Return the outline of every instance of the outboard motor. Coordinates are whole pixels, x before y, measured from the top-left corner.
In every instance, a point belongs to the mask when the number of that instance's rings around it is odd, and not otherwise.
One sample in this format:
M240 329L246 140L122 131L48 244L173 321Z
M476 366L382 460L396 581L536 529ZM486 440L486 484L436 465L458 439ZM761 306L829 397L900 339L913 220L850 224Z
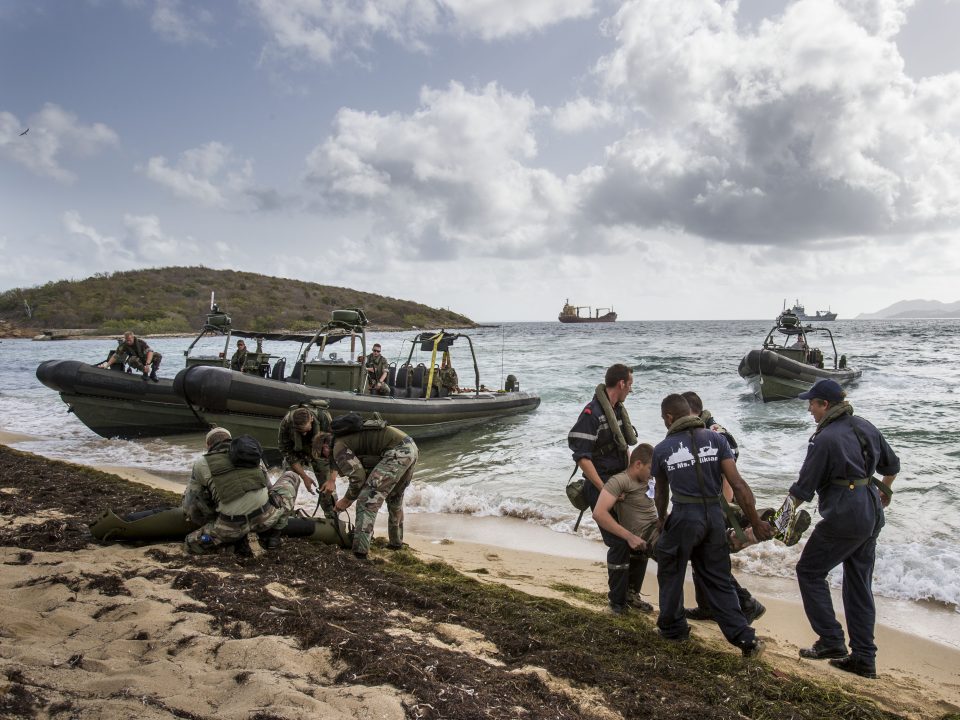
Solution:
M510 374L505 378L504 390L507 392L516 392L520 390L520 385L518 380L515 375Z

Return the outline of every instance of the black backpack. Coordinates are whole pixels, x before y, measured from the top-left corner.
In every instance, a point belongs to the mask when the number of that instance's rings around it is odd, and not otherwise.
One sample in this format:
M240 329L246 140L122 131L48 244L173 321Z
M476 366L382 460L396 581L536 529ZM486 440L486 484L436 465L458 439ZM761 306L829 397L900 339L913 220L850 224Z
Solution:
M231 441L228 454L231 464L235 467L254 468L260 465L263 453L262 447L256 439L248 435L243 435L235 438Z

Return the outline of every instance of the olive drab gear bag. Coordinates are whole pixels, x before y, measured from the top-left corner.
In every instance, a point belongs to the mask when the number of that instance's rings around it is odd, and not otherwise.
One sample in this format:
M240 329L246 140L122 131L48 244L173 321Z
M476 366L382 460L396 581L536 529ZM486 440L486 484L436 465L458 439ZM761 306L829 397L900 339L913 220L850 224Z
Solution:
M589 508L589 504L584 491L587 480L583 477L575 478L574 477L579 469L579 465L575 465L573 471L568 479L565 489L567 497L576 510L580 511L579 515L573 529L576 532L584 514Z

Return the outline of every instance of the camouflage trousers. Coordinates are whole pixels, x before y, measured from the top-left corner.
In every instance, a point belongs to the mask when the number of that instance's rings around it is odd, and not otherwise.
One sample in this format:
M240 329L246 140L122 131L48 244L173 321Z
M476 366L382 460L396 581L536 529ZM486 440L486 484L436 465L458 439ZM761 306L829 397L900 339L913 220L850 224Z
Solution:
M403 537L403 495L411 481L419 453L418 449L412 439L406 438L402 443L384 452L380 461L370 473L357 499L353 548L353 552L364 555L368 553L377 513L386 500L388 510L388 541L391 546L398 547L402 545Z
M158 371L162 361L162 353L154 352L152 361L149 365L145 365L137 356L129 356L126 360L128 366L142 372L147 371L148 368L154 372Z
M222 546L232 544L252 533L260 533L274 529L279 530L285 528L289 518L293 513L301 478L291 470L283 473L269 489L267 509L251 518L240 520L233 520L219 514L201 528L187 535L184 542L186 552L193 554L205 554L217 551Z

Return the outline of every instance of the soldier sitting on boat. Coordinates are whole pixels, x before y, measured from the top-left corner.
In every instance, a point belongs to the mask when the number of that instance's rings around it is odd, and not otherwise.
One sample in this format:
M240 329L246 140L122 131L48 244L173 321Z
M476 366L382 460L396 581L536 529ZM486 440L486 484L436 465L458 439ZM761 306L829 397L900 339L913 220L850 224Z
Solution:
M292 514L300 483L299 477L291 470L286 471L271 485L261 461L262 449L254 438L245 435L232 440L230 432L223 428L215 428L206 435L207 452L195 462L182 502L183 514L202 527L185 537L185 551L194 554L206 554L226 545L234 545L239 552L250 551L246 541L249 532L257 533L263 548L272 549L280 546L280 532Z
M366 379L368 391L373 394L386 395L390 395L390 388L386 381L388 373L388 362L382 355L381 345L377 343L373 345L371 354L366 357L365 362Z
M459 391L458 383L459 383L457 372L453 367L448 354L445 354L442 361L441 368L439 372L439 384L442 395L448 395Z
M248 352L245 343L243 339L238 339L236 345L237 348L230 361L230 369L238 371L243 371L246 364Z
M162 353L153 351L143 339L139 338L131 331L126 331L114 354L97 367L108 368L117 363L123 364L124 362L130 367L142 372L144 380L150 379L158 383L157 371L162 361Z

